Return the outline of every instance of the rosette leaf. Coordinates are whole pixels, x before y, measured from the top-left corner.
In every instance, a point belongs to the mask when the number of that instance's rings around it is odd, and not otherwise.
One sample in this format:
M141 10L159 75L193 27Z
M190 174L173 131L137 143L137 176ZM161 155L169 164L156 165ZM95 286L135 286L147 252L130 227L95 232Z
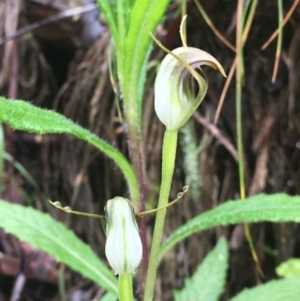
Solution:
M162 62L156 77L154 90L155 96L155 110L158 117L168 130L178 130L185 124L195 111L202 101L207 91L208 85L207 79L201 67L203 65L207 65L221 72L222 75L226 77L224 70L220 63L210 54L202 50L191 47L180 47L167 54Z

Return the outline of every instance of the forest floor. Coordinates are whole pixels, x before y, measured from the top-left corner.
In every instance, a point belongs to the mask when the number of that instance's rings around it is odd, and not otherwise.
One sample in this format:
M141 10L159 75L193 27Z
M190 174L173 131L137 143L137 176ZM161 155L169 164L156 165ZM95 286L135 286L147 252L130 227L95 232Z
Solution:
M99 23L93 14L85 18L77 15L28 31L17 38L0 45L0 94L9 98L27 100L38 106L55 110L87 128L119 149L127 156L126 129L118 116L118 108L109 74L110 34L104 22ZM252 26L244 46L244 69L242 99L243 146L247 197L259 193L283 192L293 195L300 193L300 5L296 8L283 29L283 39L276 78L272 79L276 55L276 38L263 50L263 45L278 27L278 14L277 1L258 1ZM107 200L117 195L126 196L128 192L122 174L109 160L85 143L67 135L42 136L13 131L5 125L5 139L6 151L13 159L5 162L4 187L0 198L16 203L31 205L48 212L47 199L56 200L84 212L102 212ZM180 135L172 193L173 199L186 183L190 184L190 193L168 212L165 230L165 237L191 218L226 201L240 198L237 161L235 79L230 81L218 119L214 121L226 79L207 67L209 90L201 106ZM215 228L192 236L167 254L159 269L156 294L158 300L173 300L172 290L182 288L185 278L191 276L200 262L213 247L219 237L226 236L230 246L230 263L226 289L222 300L227 300L243 289L274 278L276 266L291 257L300 257L299 225L291 223L277 224L261 223L250 226L256 250L265 275L264 280L260 277L252 258L242 225ZM0 301L11 300L14 290L22 294L21 300L60 300L57 283L61 273L65 273L67 294L75 300L97 300L104 291L68 268L57 265L51 257L0 231ZM164 129L155 115L153 107L153 85L156 69L149 65L143 109L143 134L149 206L155 206L160 182L161 150ZM52 1L51 6L39 1L21 1L9 0L6 5L0 3L0 37L9 36L22 27L69 9L71 1ZM188 45L202 49L214 55L229 74L235 59L235 52L222 42L207 24L193 1L187 1L187 25ZM213 24L223 35L230 44L235 45L236 1L214 0L200 1ZM56 213L57 218L71 228L103 258L105 238L98 220ZM175 3L170 5L164 22L158 27L158 37L170 50L180 46L179 27L181 18L179 6ZM149 61L155 66L164 56L155 46ZM15 281L20 272L26 273L27 281L21 288L16 288ZM38 189L30 183L26 174L15 167L19 161L36 182ZM296 1L283 1L285 15ZM154 220L151 216L147 221L150 238Z

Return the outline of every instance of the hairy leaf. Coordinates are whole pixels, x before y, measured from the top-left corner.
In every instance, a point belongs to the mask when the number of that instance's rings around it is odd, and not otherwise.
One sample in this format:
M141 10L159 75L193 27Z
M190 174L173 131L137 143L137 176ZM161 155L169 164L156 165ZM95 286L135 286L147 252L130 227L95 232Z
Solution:
M137 107L139 111L141 115L142 101L141 103L146 73L146 62L148 61L150 46L152 41L147 31L146 26L152 31L154 31L159 23L162 19L170 0L136 0L130 12L130 19L128 31L125 42L125 49L126 57L124 73L124 77L126 81L126 91L123 91L127 99L130 96L137 101Z
M274 194L270 195L260 194L244 200L229 201L192 219L172 233L170 237L166 240L161 249L160 254L160 260L164 254L178 242L197 232L218 226L235 224L243 222L260 222L264 221L277 222L300 222L300 196L291 196L284 194Z
M0 121L9 124L13 129L18 130L27 131L33 133L43 134L66 133L72 134L77 137L93 145L113 160L119 167L122 171L127 181L129 187L132 200L138 200L139 198L137 179L131 166L125 157L117 150L87 130L76 124L73 121L58 113L53 111L39 108L27 102L20 100L11 101L0 96Z
M109 0L97 0L97 3L99 7L105 16L113 36L116 43L117 45L118 43L118 32L116 22L116 17L110 4Z
M228 248L226 240L222 237L218 242L216 246L206 257L192 277L192 278L185 280L185 287L180 291L174 291L175 301L189 301L193 300L206 301L217 301L223 290L225 284L226 276L226 271L228 264Z
M81 240L76 237L73 232L68 229L61 223L56 221L47 214L42 213L32 208L9 203L0 199L0 226L7 232L13 234L23 241L27 241L33 246L46 252L55 258L59 262L64 263L69 266L74 270L98 284L102 286L116 296L118 291L117 280L112 273L95 254L88 245L84 244Z

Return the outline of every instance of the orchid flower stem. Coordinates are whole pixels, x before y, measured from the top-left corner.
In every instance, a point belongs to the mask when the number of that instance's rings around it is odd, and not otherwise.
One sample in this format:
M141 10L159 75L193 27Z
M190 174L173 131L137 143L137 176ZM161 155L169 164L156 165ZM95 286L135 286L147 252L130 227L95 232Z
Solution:
M122 273L124 274L120 274L118 279L119 291L119 300L122 301L133 301L132 279L131 275L128 273Z
M159 199L158 206L159 208L167 205L169 198L172 180L173 175L174 171L177 142L178 130L166 130L164 137L163 143L162 156L162 176ZM157 212L150 254L147 276L144 297L144 301L153 301L154 285L155 287L156 274L158 263L158 258L162 237L166 213L166 209L163 209Z

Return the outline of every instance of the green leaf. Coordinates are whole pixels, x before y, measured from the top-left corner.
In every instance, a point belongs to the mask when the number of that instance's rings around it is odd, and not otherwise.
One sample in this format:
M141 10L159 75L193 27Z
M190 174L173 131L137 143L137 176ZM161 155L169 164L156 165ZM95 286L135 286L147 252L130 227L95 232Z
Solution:
M175 291L174 296L176 301L189 301L193 300L206 301L217 301L223 290L225 284L226 276L226 272L228 264L228 248L226 240L222 237L218 242L215 248L208 254L195 273L191 278L185 280L185 287L180 291Z
M253 301L251 300L260 301L300 301L300 277L291 277L281 280L275 280L251 289L247 289L243 291L231 300L229 301Z
M3 177L4 171L4 156L5 150L4 152L5 147L5 143L3 127L1 123L0 126L0 193L2 192L3 188L3 181L4 175Z
M117 297L113 294L109 292L107 293L103 296L101 297L101 301L118 301L118 297Z
M300 196L291 196L284 194L277 194L269 195L261 194L243 200L229 201L192 219L172 233L170 237L166 240L161 249L160 254L160 260L164 254L178 242L197 232L212 228L212 227L229 225L244 222L248 222L248 223L265 221L274 222L300 222Z
M107 143L100 139L95 135L83 128L64 116L56 112L36 107L29 103L21 100L8 100L0 96L0 121L9 124L13 129L18 130L27 131L33 133L43 134L66 133L72 134L77 137L91 144L107 155L109 157L117 164L122 171L127 181L129 188L132 200L139 200L139 194L137 178L131 166L125 157L117 150Z
M102 12L105 16L108 24L110 28L112 34L114 38L116 45L118 45L118 32L116 22L116 18L113 11L111 6L108 0L97 0L97 3Z
M150 46L152 41L145 26L147 26L150 31L154 31L159 23L162 19L170 0L136 0L130 13L130 19L128 31L125 42L125 57L126 59L125 64L124 77L126 88L123 92L126 101L130 96L137 100L138 109L140 115L142 104L142 97L145 79L146 69L146 63L148 59L150 51Z
M281 263L276 269L276 272L279 276L284 277L296 276L300 276L300 259L298 258L291 258L285 262Z
M117 295L118 291L117 279L112 273L96 255L90 247L77 238L73 232L68 229L61 223L56 221L47 214L42 213L32 208L9 203L0 199L0 226L7 232L13 234L23 241L27 241L33 246L46 252L52 256L58 261L66 264L76 271L100 285L115 295Z

